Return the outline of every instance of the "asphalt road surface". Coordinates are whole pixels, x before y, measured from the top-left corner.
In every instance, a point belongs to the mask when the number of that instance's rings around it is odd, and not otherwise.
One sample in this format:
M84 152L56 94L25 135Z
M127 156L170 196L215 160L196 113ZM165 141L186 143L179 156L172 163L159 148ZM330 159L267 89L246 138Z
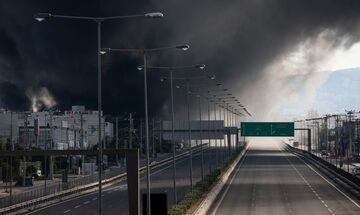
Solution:
M78 214L84 215L93 214L97 214L98 206L98 193L95 192L90 194L66 201L37 210L28 214L45 215L67 214L65 215ZM128 214L128 209L127 188L125 183L123 182L107 188L103 190L103 214L110 215ZM158 168L152 171L151 176L151 192L167 193L168 207L173 206L173 183L172 179L173 175L173 169L171 164ZM178 161L176 166L177 168L177 190L178 200L181 200L186 193L190 191L190 182L189 157L187 157ZM204 174L206 175L210 170L210 168L214 168L216 162L214 149L204 151ZM201 179L201 153L197 152L193 158L193 170L194 184ZM140 183L141 189L141 193L146 193L146 181L144 177L142 177ZM222 149L222 154L226 154L226 149Z
M288 152L284 151L284 146L279 139L261 138L254 138L250 145L249 149L244 160L238 164L236 169L230 180L229 185L225 186L221 194L213 205L210 215L233 215L237 214L252 215L281 215L285 214L318 215L360 215L360 202L336 186L316 169L298 157Z

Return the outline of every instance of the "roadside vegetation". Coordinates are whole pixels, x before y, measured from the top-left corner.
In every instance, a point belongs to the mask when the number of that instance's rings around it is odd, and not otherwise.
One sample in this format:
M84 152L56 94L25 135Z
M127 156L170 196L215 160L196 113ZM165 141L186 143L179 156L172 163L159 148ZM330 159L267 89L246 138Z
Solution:
M218 181L219 180L221 175L227 170L231 163L232 163L242 150L242 148L240 148L233 152L230 158L223 162L220 166L204 177L204 180L200 181L193 186L193 191L186 194L184 198L175 206L171 207L169 211L169 215L185 215L196 205L202 200L211 189Z

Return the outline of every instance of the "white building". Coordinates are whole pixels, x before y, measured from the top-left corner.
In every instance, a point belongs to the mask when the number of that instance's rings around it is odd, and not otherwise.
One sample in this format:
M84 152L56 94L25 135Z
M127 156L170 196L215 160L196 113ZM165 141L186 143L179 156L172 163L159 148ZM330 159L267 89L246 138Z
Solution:
M37 147L49 149L88 149L98 144L98 111L86 110L84 106L73 106L72 109L61 114L48 112L48 111L31 113L19 114L18 120L19 130L19 143L25 147ZM113 137L113 124L104 121L102 117L102 139L104 140L106 135L107 140L112 139Z
M10 111L0 110L0 138L1 138L3 142L10 142L17 143L18 141L19 136L18 123L18 114Z

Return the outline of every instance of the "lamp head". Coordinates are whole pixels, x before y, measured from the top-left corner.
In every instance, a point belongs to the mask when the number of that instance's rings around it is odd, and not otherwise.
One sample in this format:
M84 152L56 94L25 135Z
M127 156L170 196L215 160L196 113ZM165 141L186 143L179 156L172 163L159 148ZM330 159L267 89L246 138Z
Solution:
M144 14L145 17L150 18L163 18L164 14L163 16L163 13L159 12L150 12L152 13L148 13Z
M103 48L99 51L101 52L99 53L103 55L108 53L111 52L111 48Z
M137 66L137 69L140 71L144 69L144 66Z
M191 47L187 44L182 44L184 45L178 45L174 48L180 49L184 51L186 51Z
M200 64L195 66L197 67L195 68L199 68L200 70L204 70L206 66L205 64Z
M43 20L47 19L51 17L51 14L49 13L38 13L34 15L34 19L40 22L45 21Z
M216 78L217 77L213 74L208 77L210 80L215 80Z

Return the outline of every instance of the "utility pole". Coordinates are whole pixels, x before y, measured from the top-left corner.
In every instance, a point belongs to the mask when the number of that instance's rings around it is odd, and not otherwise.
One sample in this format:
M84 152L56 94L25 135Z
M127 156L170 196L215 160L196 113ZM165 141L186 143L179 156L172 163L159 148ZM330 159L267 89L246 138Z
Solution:
M339 139L339 135L338 126L339 122L338 115L336 115L335 124L335 134L336 138L334 139L336 139L335 144L335 149L336 163L336 167L338 164L338 155Z
M80 142L81 140L80 145L81 143L80 147L83 151L85 148L84 137L83 120L83 115L81 112L80 117ZM85 156L83 155L81 155L81 161L82 165L81 170L82 170L81 172L84 177L85 174L84 168L85 166L84 164L85 160Z
M159 129L160 127L159 132L159 148L161 154L163 152L162 147L162 123L161 119L159 120L160 124Z
M153 151L152 149L153 158L157 158L156 148L154 147L156 147L155 140L155 120L153 117L152 122L152 139Z
M12 191L13 175L13 158L11 155L10 160L10 206L12 203ZM11 117L10 122L11 120L10 127L11 125L10 132L10 139L11 147L11 151L14 151L13 133L13 113L11 110Z
M349 156L352 156L352 117L353 111L348 111L349 119L349 137L348 139L349 141L347 153L347 164L348 164L347 169L348 173L350 170L349 166L350 164L350 160Z
M141 118L140 121L140 132L139 130L140 134L140 142L139 140L140 144L140 159L142 154L143 149L142 151L143 147L143 122Z
M119 130L118 123L118 117L116 117L115 120L115 130L116 128L115 133L115 142L116 146L115 144L116 149L119 149L119 140L118 131L119 133L118 128ZM116 163L119 167L119 157L117 153L116 156Z
M348 113L349 117L349 150L348 150L351 157L352 153L352 147L353 149L352 144L352 114L354 113L353 111L349 111Z
M44 159L44 192L46 196L47 193L47 157L45 154ZM44 146L44 148L45 152L47 150L48 142L49 141L45 141ZM46 124L46 119L45 122Z
M50 120L49 124L50 128L50 146L53 151L54 147L54 143L53 126L53 112L51 111L49 112L50 116ZM49 179L52 180L53 180L53 158L50 154L49 159Z
M330 164L331 162L331 150L330 148L328 138L329 140L328 135L328 119L329 115L325 115L324 122L325 131L324 129L325 135L326 151L327 151L329 159L330 159Z
M132 144L133 140L132 142L133 127L133 122L132 113L129 113L129 125L130 123L129 130L129 149L132 149Z

